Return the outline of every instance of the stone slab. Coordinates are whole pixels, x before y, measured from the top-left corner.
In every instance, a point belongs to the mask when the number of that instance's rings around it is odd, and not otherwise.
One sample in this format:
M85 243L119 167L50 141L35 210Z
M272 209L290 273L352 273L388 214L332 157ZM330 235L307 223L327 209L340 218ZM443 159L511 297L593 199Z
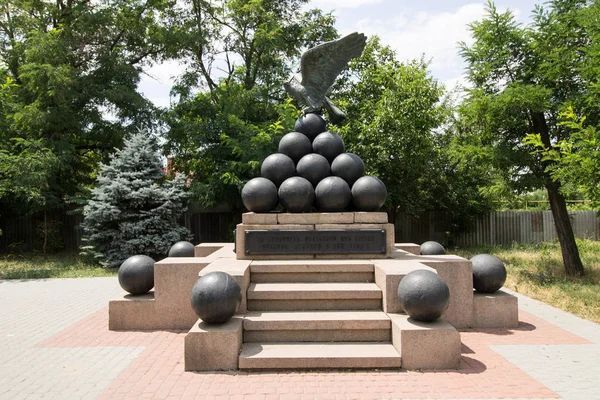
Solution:
M340 212L336 213L282 213L278 214L277 224L307 224L311 225L327 223L346 224L350 224L354 223L355 215L351 212Z
M387 213L383 212L354 212L354 223L388 223L388 217Z
M243 224L237 224L236 231L236 247L235 245L237 259L242 260L278 260L307 259L314 259L314 255L310 254L302 255L247 255L245 252L245 231L248 230L314 230L314 225L289 224L283 225L261 225Z
M373 259L392 258L395 249L394 244L394 240L395 234L394 229L394 225L385 223L381 224L362 223L358 224L356 223L351 225L335 224L321 224L315 225L315 230L347 229L386 229L386 249L385 253L379 254L374 254L370 253L364 254L359 253L347 254L319 254L315 255L315 258L320 259Z
M243 318L235 317L223 324L211 325L198 320L190 330L186 336L184 342L184 365L185 371L203 371L234 370L238 369L238 355L242 346L243 334Z
M481 328L502 328L511 329L519 327L518 310L518 298L501 290L494 293L489 294L474 292L472 328L476 329Z
M356 368L400 368L401 360L397 351L391 344L381 343L245 343L241 353L239 363L240 369L321 369L326 368L333 369Z
M396 243L395 245L396 249L401 251L415 255L420 255L420 245L412 243Z
M245 224L273 225L278 223L278 213L274 212L266 213L259 213L250 212L242 214L242 223Z
M375 271L375 283L381 288L383 297L383 311L389 313L399 313L403 311L398 300L398 286L403 277L410 272L417 270L428 270L436 273L434 269L416 261L401 261L400 260L373 260Z
M194 257L205 257L209 256L224 247L225 243L203 243L196 245L194 248Z
M435 370L458 369L460 365L461 353L461 345L460 334L453 326L442 319L427 323L416 321L406 315L400 314L389 314L392 322L392 338L393 344L402 355L402 368L408 370Z

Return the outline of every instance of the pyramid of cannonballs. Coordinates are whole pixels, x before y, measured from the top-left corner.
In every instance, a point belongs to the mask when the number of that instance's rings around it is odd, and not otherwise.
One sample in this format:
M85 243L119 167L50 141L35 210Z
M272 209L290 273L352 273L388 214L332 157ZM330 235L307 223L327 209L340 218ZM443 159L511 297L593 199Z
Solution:
M387 198L387 190L382 181L373 176L364 176L365 168L363 161L355 154L346 152L344 143L340 135L327 131L325 120L318 114L310 113L300 117L296 122L295 131L287 134L280 140L277 153L272 154L265 158L261 166L261 177L249 180L242 190L242 199L245 206L249 211L260 213L272 211L280 203L287 212L297 213L317 211L322 212L338 212L346 210L363 211L378 211Z

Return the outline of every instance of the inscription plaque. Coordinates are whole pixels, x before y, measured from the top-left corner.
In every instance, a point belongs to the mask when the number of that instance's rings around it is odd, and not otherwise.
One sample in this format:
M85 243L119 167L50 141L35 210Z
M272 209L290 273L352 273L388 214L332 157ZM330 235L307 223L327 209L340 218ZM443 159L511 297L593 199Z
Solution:
M284 230L245 230L245 254L250 255L313 254L384 254L386 250L386 229L353 229L343 230L306 230L302 231Z

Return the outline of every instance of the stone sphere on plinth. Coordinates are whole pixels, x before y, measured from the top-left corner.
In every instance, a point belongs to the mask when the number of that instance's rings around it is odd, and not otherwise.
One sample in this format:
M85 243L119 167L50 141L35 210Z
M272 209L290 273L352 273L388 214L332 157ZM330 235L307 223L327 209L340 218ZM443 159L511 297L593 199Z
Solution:
M315 139L315 137L326 130L326 125L325 121L319 114L313 113L308 113L298 118L295 124L295 131L303 134L307 136L311 142Z
M220 324L228 321L237 311L242 299L242 294L240 286L231 275L220 271L214 271L200 277L193 287L191 293L191 305L195 312L202 321L211 324Z
M315 198L315 192L313 186L307 179L297 176L289 178L283 182L279 189L279 199L284 208L289 212L296 213L311 212Z
M282 137L279 143L278 149L279 153L283 153L291 158L296 165L303 156L312 152L312 148L311 143L307 136L301 133L297 132L290 132Z
M351 191L349 186L344 179L336 176L331 176L325 178L318 183L315 190L316 202L316 206L319 211L326 212L334 212L343 211L351 201Z
M345 146L342 138L337 134L329 132L323 132L318 135L312 142L312 148L314 152L320 154L326 158L330 163L339 155L345 151Z
M401 307L410 317L417 321L430 322L434 321L443 315L449 305L450 295L448 286L444 280L437 274L431 271L425 270L417 270L409 273L401 280L398 289L398 299Z
M493 293L500 289L505 283L507 276L506 268L503 262L495 256L488 254L480 254L471 258L473 274L473 285L475 290L482 293Z
M310 153L300 159L296 167L296 171L298 175L306 179L315 187L323 179L331 175L330 165L326 158L319 154L315 153Z
M276 153L270 155L264 159L261 165L261 176L269 180L274 183L276 187L279 187L283 181L295 175L296 169L294 162L289 156L281 153Z
M139 295L144 294L151 290L154 286L154 265L155 261L150 257L145 255L134 255L125 260L121 265L118 272L118 278L120 286L126 291L134 295Z
M191 242L185 241L180 241L171 246L168 252L168 257L194 257L194 246Z
M356 180L351 189L352 195L352 202L358 211L378 211L385 203L387 196L387 189L381 180L371 176L363 176Z
M420 254L423 255L442 255L446 254L445 248L439 243L434 241L425 241L420 247Z
M347 182L350 187L361 177L364 175L365 169L364 163L360 157L353 153L342 153L334 159L331 165L332 174L343 178Z
M241 195L244 206L250 211L258 213L262 213L271 211L277 206L278 200L278 192L277 188L273 182L265 178L260 177L258 178L254 178L247 182L243 188Z

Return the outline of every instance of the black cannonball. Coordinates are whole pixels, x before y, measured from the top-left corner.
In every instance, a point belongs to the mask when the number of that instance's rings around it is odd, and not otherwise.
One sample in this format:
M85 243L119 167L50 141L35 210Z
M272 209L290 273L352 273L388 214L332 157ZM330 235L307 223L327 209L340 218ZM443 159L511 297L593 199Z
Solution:
M279 143L278 151L288 156L292 159L294 163L298 163L298 162L303 156L312 152L312 148L311 143L307 136L301 133L297 132L290 132L282 137Z
M355 181L364 175L365 169L364 163L360 157L353 153L342 153L334 159L331 165L331 169L333 174L342 178L351 186L355 183Z
M335 176L331 176L325 178L319 182L315 190L316 202L316 206L319 211L326 212L332 212L343 211L350 202L351 200L351 191L349 185L342 178Z
M214 271L200 277L193 287L191 293L191 305L198 317L208 324L220 324L228 321L237 311L242 299L242 294L240 286L231 275L224 272Z
M289 212L295 213L308 212L312 211L312 206L315 199L315 192L311 183L307 179L297 176L289 178L283 182L279 189L279 199L284 208Z
M315 153L310 153L300 159L296 167L298 175L308 180L315 188L319 182L331 174L330 165L326 158L319 154Z
M308 137L311 142L315 139L315 137L326 130L326 125L325 121L319 114L313 113L308 113L298 118L295 124L295 131L302 133Z
M441 317L449 306L450 294L449 289L444 279L434 272L426 270L417 270L409 273L401 280L398 289L398 298L400 305L407 314L416 321L431 322Z
M247 182L243 188L241 195L244 206L250 211L258 213L262 213L271 211L277 206L278 200L278 193L277 188L273 182L265 178L260 177L258 178L254 178Z
M119 283L124 290L134 295L139 295L144 294L151 290L154 286L154 265L155 261L150 257L145 255L134 255L125 260L121 265L118 272L118 277Z
M195 246L191 243L187 241L179 241L169 248L168 257L194 257L194 248Z
M442 255L446 254L446 252L444 248L440 243L433 241L425 241L420 247L420 254L423 255Z
M278 187L288 178L294 176L296 172L296 168L293 160L287 155L280 153L276 153L270 155L263 160L261 167L261 176L273 182Z
M478 292L485 293L493 293L500 289L505 283L507 275L506 269L503 262L495 256L488 254L480 254L471 258L473 273L473 286Z
M322 155L331 163L336 157L345 151L345 146L342 138L337 134L329 132L323 132L318 135L312 142L312 147L315 152Z
M377 211L382 207L386 200L387 196L387 190L382 181L377 178L370 176L363 176L356 180L352 187L352 202L358 211Z

